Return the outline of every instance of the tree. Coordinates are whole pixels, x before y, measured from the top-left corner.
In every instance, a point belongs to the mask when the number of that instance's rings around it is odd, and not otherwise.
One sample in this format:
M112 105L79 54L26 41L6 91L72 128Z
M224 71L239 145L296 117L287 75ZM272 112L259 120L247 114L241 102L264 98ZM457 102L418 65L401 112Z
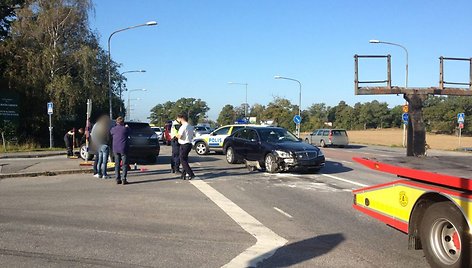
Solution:
M303 131L311 131L315 129L324 127L324 123L328 121L328 107L323 103L319 103L315 104L312 104L304 114L302 111L303 118L308 118L302 126Z
M236 119L236 114L232 105L228 104L224 106L219 114L217 121L217 122L220 126L224 125L233 124Z
M260 123L261 120L265 109L265 106L256 103L251 107L250 108L249 116L252 117L256 117L256 123Z
M158 104L150 110L151 114L148 118L154 124L162 124L166 121L175 119L178 114L185 114L189 116L189 121L191 124L195 124L204 119L209 109L205 101L200 100L202 99L188 98L182 98L174 102L169 101L162 104Z
M24 133L22 139L32 138L46 144L48 140L47 119L45 115L45 106L48 101L54 102L55 112L53 118L54 131L57 139L62 139L63 132L68 128L85 124L86 98L91 98L94 104L94 115L108 108L107 57L105 51L99 47L97 38L88 25L88 14L92 7L90 0L26 0L24 6L17 10L15 20L11 25L11 31L8 38L0 44L0 57L6 61L4 76L9 90L17 92L20 96L20 133ZM120 79L117 69L119 65L113 62L111 66L113 85ZM113 96L113 108L115 115L122 104L117 97Z
M277 124L277 125L288 129L294 132L295 128L295 123L292 121L294 116L298 113L298 106L294 105L287 99L279 97L274 97L274 100L268 104L264 113L264 118L274 120Z

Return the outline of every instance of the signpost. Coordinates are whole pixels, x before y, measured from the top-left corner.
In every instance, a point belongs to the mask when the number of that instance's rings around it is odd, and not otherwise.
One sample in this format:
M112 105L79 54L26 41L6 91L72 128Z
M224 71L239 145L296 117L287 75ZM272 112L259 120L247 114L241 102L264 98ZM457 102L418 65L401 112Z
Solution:
M465 114L463 113L458 113L457 116L457 121L459 125L459 149L461 146L461 134L462 130L464 127L465 118Z
M49 128L50 144L50 148L54 147L53 146L53 138L52 131L53 129L52 124L52 120L53 108L53 104L52 102L48 102L47 105L47 113L49 117Z
M402 120L404 125L408 124L409 116L409 114L405 112L405 113L402 114Z
M293 119L294 123L296 124L297 130L297 137L300 138L300 124L302 120L301 116L299 115L295 115Z

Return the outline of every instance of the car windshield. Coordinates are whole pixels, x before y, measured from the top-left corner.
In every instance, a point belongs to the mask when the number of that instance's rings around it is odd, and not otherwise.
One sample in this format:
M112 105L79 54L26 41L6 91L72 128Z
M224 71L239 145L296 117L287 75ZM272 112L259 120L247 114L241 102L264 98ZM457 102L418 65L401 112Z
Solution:
M276 129L270 128L266 129L260 129L259 131L261 138L261 140L265 142L276 143L291 141L299 141L299 139L294 135L292 133L285 129L279 128Z

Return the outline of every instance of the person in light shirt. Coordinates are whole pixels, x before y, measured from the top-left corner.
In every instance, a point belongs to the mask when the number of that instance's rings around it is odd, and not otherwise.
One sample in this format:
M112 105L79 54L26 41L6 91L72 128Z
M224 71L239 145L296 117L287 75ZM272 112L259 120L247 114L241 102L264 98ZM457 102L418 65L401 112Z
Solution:
M192 148L192 143L194 130L193 126L188 123L188 119L187 115L183 114L178 114L177 119L181 125L177 134L178 142L180 145L180 161L183 169L181 177L183 180L187 179L191 180L191 179L195 178L195 174L193 172L188 162L189 157L188 156Z

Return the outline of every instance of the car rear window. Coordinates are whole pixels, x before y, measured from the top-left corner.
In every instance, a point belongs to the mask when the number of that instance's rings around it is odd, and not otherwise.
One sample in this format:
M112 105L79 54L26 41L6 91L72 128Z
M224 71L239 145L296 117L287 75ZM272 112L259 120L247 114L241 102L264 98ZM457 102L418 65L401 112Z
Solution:
M127 125L128 125L129 128L135 130L139 130L150 129L150 127L148 123L140 123L132 122L128 122L124 124Z
M332 135L335 136L347 136L347 132L344 130L332 130Z

